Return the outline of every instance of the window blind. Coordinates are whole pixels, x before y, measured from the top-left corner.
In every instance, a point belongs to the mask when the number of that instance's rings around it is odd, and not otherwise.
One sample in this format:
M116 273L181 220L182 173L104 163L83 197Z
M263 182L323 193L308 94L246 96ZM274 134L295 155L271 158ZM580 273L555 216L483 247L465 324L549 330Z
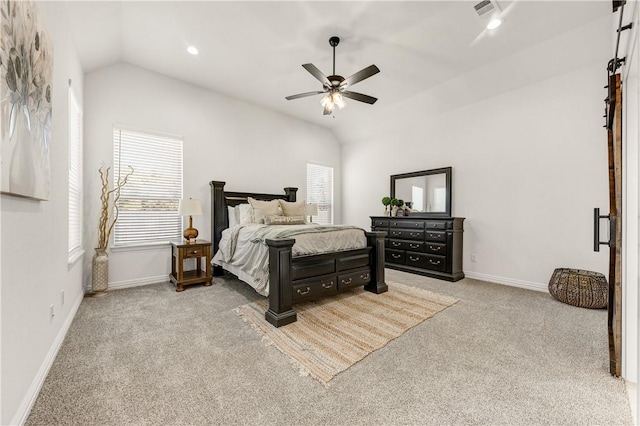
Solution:
M121 191L117 206L119 210L118 219L114 228L114 246L132 245L167 241L182 237L182 217L178 215L178 205L183 193L183 140L174 137L137 131L114 127L114 183L130 171L129 166L133 167L134 171Z
M82 112L74 94L73 90L69 87L69 152L68 177L69 181L68 196L68 244L69 258L75 257L82 250L83 204L82 165Z
M333 168L331 167L308 163L307 166L307 203L314 203L318 205L318 216L313 217L313 221L320 224L333 224Z

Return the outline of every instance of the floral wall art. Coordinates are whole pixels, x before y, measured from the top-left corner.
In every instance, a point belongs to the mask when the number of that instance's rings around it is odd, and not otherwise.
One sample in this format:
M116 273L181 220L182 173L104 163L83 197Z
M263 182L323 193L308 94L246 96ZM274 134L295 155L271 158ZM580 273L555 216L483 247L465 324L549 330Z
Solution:
M1 160L1 192L43 200L49 199L52 98L53 49L50 39L38 18L36 5L31 1L21 1L1 0L0 9L1 36L0 41L0 107L2 140L0 148Z

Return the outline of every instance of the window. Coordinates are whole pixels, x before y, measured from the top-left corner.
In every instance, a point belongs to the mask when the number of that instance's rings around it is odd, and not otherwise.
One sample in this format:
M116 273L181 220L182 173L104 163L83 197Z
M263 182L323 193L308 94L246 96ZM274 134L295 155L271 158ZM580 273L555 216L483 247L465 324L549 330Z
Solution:
M318 205L318 216L313 218L314 222L321 224L333 224L333 168L331 167L308 163L307 166L307 203L314 203Z
M68 249L69 263L71 264L82 255L83 202L82 165L82 112L73 91L71 87L69 89L69 156L68 175L69 181L68 198Z
M181 138L128 129L114 126L114 167L113 178L115 183L128 173L131 166L134 171L123 188L116 204L118 209L118 219L114 228L114 247L120 246L167 242L172 239L180 238L182 234L182 217L178 215L178 205L183 193L183 146Z

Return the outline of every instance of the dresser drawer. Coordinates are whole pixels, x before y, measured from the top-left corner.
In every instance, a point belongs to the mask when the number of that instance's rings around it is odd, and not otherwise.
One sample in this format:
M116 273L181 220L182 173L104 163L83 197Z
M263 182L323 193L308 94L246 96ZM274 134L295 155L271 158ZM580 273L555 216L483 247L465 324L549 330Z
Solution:
M400 264L404 264L405 262L405 251L399 250L385 249L385 262L392 263Z
M392 228L397 228L416 229L420 229L420 230L424 229L424 222L422 221L397 220L391 219L389 221L389 226Z
M422 251L426 253L433 254L446 255L446 251L447 247L445 243L426 242Z
M187 258L202 257L206 255L205 247L203 246L195 246L191 247L185 247L180 249L183 250L183 258Z
M339 291L364 285L371 281L371 274L369 269L362 269L362 270L341 275L338 276L338 289Z
M391 249L402 250L419 251L423 251L423 247L425 243L421 241L410 241L388 240L387 247Z
M442 256L423 254L425 253L406 252L406 265L421 268L440 271L444 271L446 266L446 257Z
M419 230L415 230L397 229L391 228L388 235L390 239L394 239L417 240L424 240L424 231Z
M428 242L430 241L437 242L446 242L447 236L446 232L442 231L425 231L424 235L424 239Z
M372 227L381 227L385 228L389 226L389 219L372 219Z
M335 275L327 275L320 277L316 277L312 279L294 283L293 288L293 296L292 298L294 302L320 297L337 294L337 281Z
M428 230L443 230L447 229L447 222L443 221L436 222L434 221L429 221L425 222L425 228Z

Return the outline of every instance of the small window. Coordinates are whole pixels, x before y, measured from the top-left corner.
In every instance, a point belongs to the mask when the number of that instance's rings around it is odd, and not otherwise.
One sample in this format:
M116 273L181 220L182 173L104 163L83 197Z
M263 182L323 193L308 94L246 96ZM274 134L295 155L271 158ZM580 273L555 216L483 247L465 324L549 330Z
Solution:
M118 127L114 127L114 169L113 178L115 182L128 173L131 166L134 171L123 188L116 203L118 219L114 228L114 247L121 246L168 242L169 240L181 238L182 232L182 218L178 213L178 205L183 193L183 141L179 137L156 134Z
M314 217L313 222L321 224L333 224L333 168L331 167L308 163L307 166L307 203L314 203L318 205L318 216Z
M73 263L82 253L83 203L82 165L82 142L83 138L82 119L82 111L71 87L69 89L69 136L68 193L68 249L69 263Z

